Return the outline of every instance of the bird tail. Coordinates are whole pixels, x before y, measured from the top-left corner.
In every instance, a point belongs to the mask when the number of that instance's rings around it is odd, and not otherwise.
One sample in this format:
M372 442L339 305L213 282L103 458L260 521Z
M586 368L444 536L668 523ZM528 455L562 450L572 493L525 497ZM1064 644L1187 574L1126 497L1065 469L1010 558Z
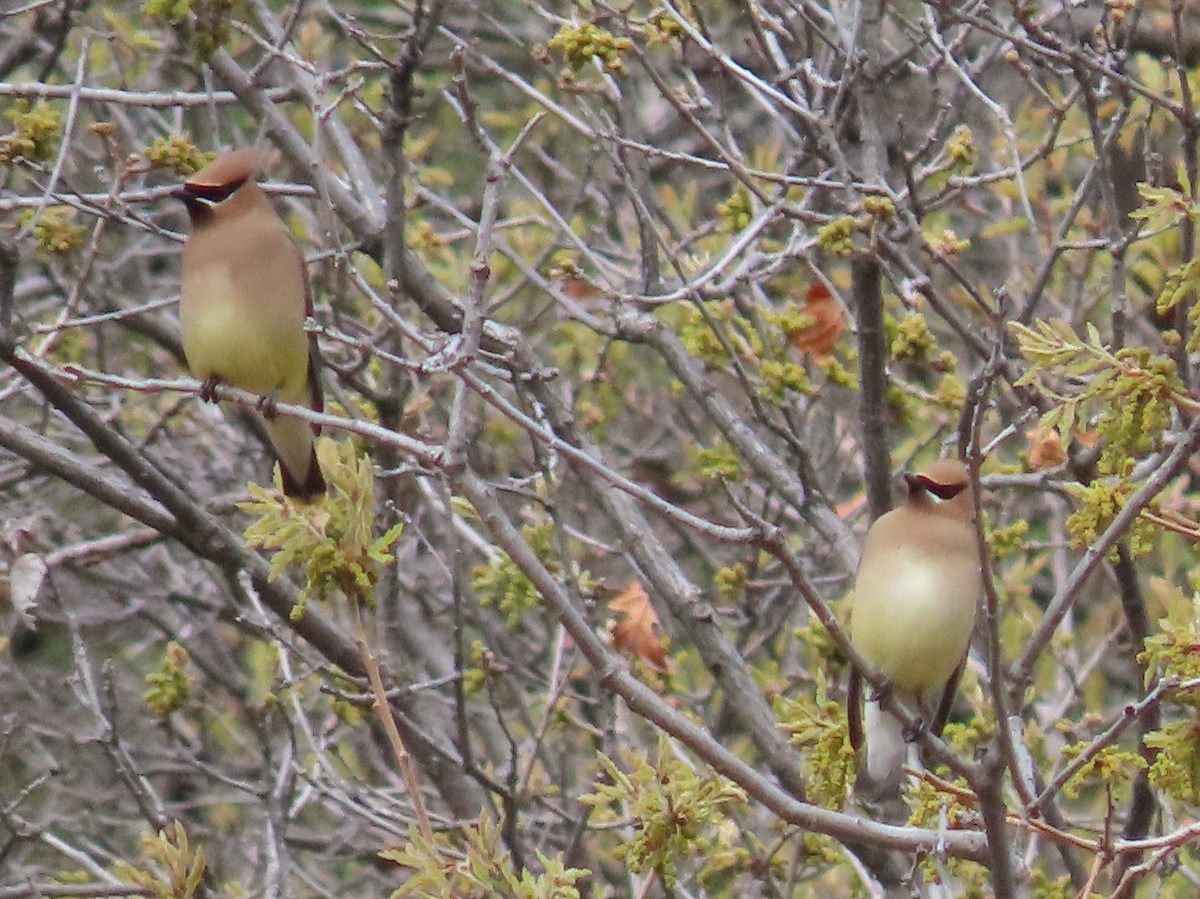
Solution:
M326 483L321 472L315 450L314 434L308 423L290 416L279 415L265 418L266 429L280 462L282 483L284 494L297 499L310 500L326 492Z
M903 774L902 767L907 755L907 745L902 724L896 717L883 709L877 701L865 702L864 716L865 748L865 761L863 773L867 782L861 785L870 793L880 797L898 792Z

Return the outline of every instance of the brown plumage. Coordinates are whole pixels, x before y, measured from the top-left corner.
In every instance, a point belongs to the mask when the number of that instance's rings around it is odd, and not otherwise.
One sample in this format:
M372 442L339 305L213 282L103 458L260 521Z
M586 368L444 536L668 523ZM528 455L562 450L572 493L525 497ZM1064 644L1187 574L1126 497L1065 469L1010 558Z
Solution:
M173 195L185 204L192 225L183 250L180 317L183 346L192 373L210 386L220 381L267 397L263 407L266 429L280 461L284 493L306 500L324 494L326 487L315 453L314 436L320 429L288 416L275 414L271 406L274 399L323 411L323 399L319 377L320 359L316 339L304 329L305 317L312 314L312 299L302 252L255 180L261 153L255 148L245 148L222 155L188 179Z
M973 506L966 467L957 460L943 459L906 476L908 495L904 503L878 519L868 531L855 582L849 631L852 642L863 657L888 677L899 698L939 731L968 649L977 608L983 589L981 567L973 524ZM899 784L905 752L905 737L898 721L873 701L867 704L865 724L866 756L865 763L866 787L877 792L893 791Z

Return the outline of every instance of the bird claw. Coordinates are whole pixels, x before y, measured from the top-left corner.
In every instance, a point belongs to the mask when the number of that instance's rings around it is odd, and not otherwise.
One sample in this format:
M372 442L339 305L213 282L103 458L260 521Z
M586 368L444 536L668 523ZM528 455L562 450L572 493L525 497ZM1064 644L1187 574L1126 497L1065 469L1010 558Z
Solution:
M910 724L904 726L901 735L906 743L916 742L923 733L929 730L929 723L918 717ZM893 685L889 682L880 687L874 688L868 697L870 701L882 704L893 692Z
M213 374L202 382L198 395L201 400L205 402L213 403L217 401L216 388L220 381L219 377Z
M928 726L926 722L918 718L910 725L906 725L902 730L902 737L906 743L914 743L924 732L928 730Z
M890 681L879 687L873 687L867 698L872 702L881 703L885 699L892 694L893 687Z
M261 396L256 403L256 409L265 419L272 419L278 416L277 406L278 398L276 392L274 392Z

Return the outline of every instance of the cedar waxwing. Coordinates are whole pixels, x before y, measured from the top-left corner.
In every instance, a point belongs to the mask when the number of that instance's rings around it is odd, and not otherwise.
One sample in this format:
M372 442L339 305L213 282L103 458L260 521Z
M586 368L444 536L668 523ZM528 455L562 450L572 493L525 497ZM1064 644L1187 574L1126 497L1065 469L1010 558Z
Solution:
M224 154L199 171L171 194L187 206L191 228L183 249L180 316L183 349L193 375L211 387L220 381L266 397L262 407L266 429L279 458L284 491L286 495L308 500L324 493L326 487L315 453L314 436L320 429L294 418L272 414L271 404L274 399L323 411L323 400L319 377L320 359L315 335L305 332L305 317L312 314L312 299L302 251L254 178L262 151L252 147Z
M940 733L964 664L983 587L981 565L972 518L973 508L967 468L957 460L943 459L905 476L909 493L904 503L881 517L869 528L856 576L848 632L857 651L888 678L899 699L928 723L935 734ZM894 794L901 782L907 736L899 721L873 700L867 703L863 731L858 733L858 677L852 674L851 735L855 748L866 738L865 766L859 783L870 795Z

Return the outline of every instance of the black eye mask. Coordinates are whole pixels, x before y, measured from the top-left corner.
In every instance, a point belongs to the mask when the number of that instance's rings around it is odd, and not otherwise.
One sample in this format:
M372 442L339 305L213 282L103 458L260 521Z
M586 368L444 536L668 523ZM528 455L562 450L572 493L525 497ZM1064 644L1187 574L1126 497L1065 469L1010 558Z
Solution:
M244 184L247 179L241 179L222 185L201 185L188 183L172 192L172 196L188 204L202 204L206 206L214 206L226 200Z
M963 483L944 484L933 481L926 476L909 476L908 480L911 489L921 488L942 500L948 500L954 498L965 490L967 485Z

